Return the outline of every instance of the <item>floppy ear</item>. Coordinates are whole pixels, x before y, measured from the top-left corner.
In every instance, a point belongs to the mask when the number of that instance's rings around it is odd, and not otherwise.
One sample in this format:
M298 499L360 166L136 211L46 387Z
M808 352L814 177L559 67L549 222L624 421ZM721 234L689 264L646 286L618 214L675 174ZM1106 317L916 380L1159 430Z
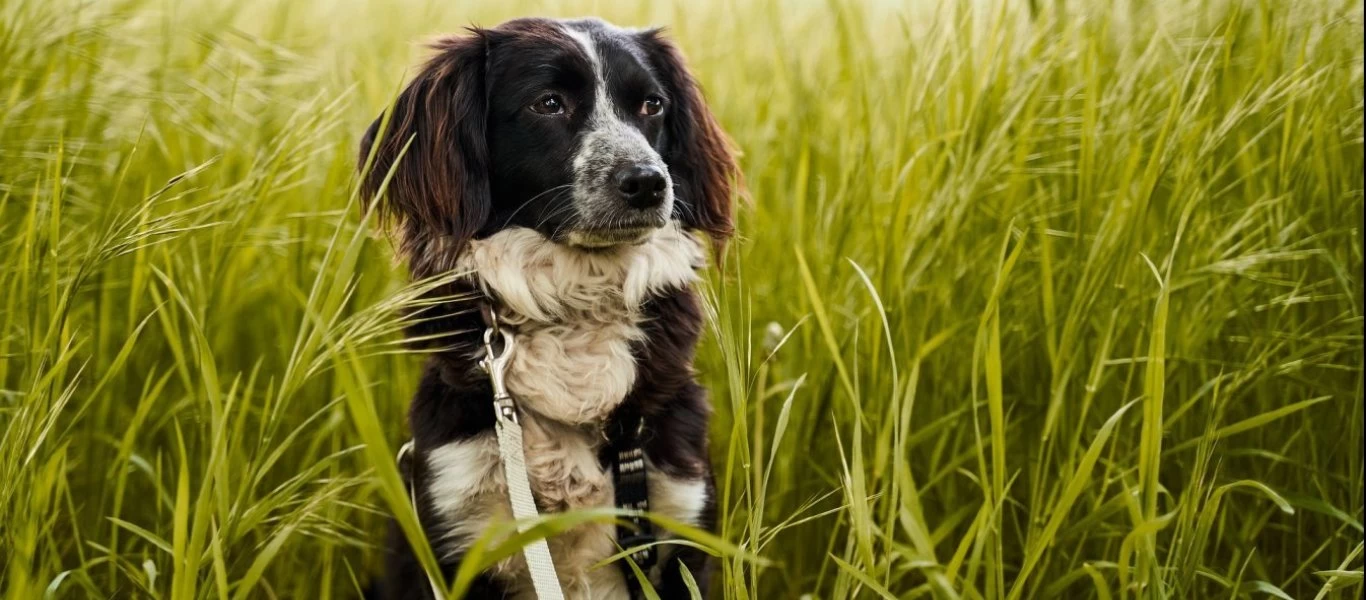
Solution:
M400 252L407 258L414 276L425 277L444 271L484 223L490 211L488 147L485 134L487 114L485 86L486 39L482 31L472 30L473 36L442 38L431 46L437 51L394 103L387 119L383 114L368 128L360 147L361 191L369 209L378 209L385 224L397 228Z
M706 231L720 251L733 232L732 196L743 194L742 176L736 163L731 142L706 105L701 89L687 68L683 56L676 46L664 37L658 28L642 33L643 45L648 51L653 67L666 86L670 104L667 110L665 127L666 141L663 156L675 184L681 219L686 227Z

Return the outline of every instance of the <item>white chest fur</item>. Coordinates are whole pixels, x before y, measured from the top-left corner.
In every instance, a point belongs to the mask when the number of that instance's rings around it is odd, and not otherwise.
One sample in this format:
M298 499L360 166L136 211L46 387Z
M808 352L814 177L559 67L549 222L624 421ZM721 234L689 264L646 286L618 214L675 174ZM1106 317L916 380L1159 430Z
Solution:
M506 384L521 408L565 424L599 424L628 393L637 376L630 345L642 337L638 326L641 306L652 291L689 285L696 280L695 269L705 261L699 240L673 226L660 230L640 245L601 252L587 252L550 242L533 230L516 228L473 242L457 266L476 273L483 288L499 301L499 317L516 330L518 347L512 358Z
M498 300L500 319L516 330L516 346L507 375L507 384L521 410L528 474L541 510L553 512L613 505L612 477L598 465L598 451L603 439L597 428L625 397L635 382L636 367L630 346L643 337L639 327L642 304L651 292L692 284L704 259L699 240L674 227L662 229L641 245L608 252L584 252L553 243L532 230L510 229L473 243L457 266L476 273L486 292ZM437 448L428 453L433 506L446 524L446 539L438 541L446 552L457 552L482 533L492 519L510 519L510 508L496 444L492 432ZM566 594L572 598L626 598L625 582L615 564L592 570L594 564L617 552L614 524L587 524L548 541ZM652 510L695 525L705 502L705 482L672 478L646 464ZM519 555L498 564L492 573L517 589L526 585L525 564Z

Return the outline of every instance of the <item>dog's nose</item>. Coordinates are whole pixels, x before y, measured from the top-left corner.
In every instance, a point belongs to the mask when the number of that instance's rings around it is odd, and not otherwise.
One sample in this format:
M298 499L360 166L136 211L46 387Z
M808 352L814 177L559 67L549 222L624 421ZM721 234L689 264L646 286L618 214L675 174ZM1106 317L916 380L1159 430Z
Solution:
M630 206L640 209L645 209L657 207L665 200L666 181L664 172L660 168L646 164L634 164L618 169L614 176L614 180L621 196Z

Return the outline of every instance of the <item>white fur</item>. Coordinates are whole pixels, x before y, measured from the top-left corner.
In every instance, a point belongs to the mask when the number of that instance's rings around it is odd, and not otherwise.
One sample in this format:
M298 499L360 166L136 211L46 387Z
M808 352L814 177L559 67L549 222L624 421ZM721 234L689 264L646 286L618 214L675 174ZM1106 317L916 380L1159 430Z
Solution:
M700 241L672 225L654 232L644 243L592 253L552 242L533 230L514 227L473 243L460 260L460 267L476 273L485 290L498 300L500 319L516 331L515 348L507 375L507 386L522 408L563 423L598 424L623 400L635 381L636 369L630 346L643 338L638 326L641 306L651 292L690 285L696 278L695 268L704 262Z
M432 507L446 525L442 530L442 538L434 541L440 546L456 552L464 549L487 526L487 518L499 513L498 499L506 497L506 482L500 463L496 440L491 432L468 440L450 443L430 450L426 456L427 466L432 474L428 489ZM501 512L506 518L511 512L505 507ZM506 499L501 504L511 505Z
M604 439L600 427L633 386L637 370L629 346L640 339L641 306L652 292L690 285L704 260L701 241L672 224L651 234L643 244L590 253L552 242L533 230L513 228L473 242L458 261L457 268L471 271L498 302L500 320L514 332L516 348L506 377L509 389L520 405L529 479L543 513L614 505L611 473L600 468L597 454ZM432 473L432 505L446 525L441 551L460 552L494 520L510 519L511 511L493 432L430 450L426 462ZM568 598L627 598L626 582L615 564L592 570L592 565L617 552L614 524L590 523L548 540L561 582ZM648 482L652 511L695 525L706 500L704 482L671 478L649 465ZM491 572L514 588L514 597L533 597L523 558L519 554L497 564Z
M701 514L707 500L706 483L700 479L684 479L672 477L656 469L653 465L647 464L647 476L651 511L666 515L692 526L699 526Z
M647 459L647 485L651 512L669 517L692 526L699 526L701 514L707 500L706 482L701 479L684 479L671 476L657 469ZM663 566L676 548L673 544L663 544L658 547L658 559L656 566ZM673 537L661 531L660 539L667 539ZM652 577L659 572L656 570Z

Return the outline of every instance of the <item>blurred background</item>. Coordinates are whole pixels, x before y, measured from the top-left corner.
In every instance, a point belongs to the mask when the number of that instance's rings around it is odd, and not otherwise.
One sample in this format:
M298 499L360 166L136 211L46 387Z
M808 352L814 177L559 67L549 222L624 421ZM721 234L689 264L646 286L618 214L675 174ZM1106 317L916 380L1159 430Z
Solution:
M1363 62L1361 0L937 1L386 2L353 0L5 0L0 7L0 582L5 598L354 598L376 572L387 513L405 508L392 463L422 358L403 350L397 309L414 296L387 243L362 221L353 179L359 134L405 84L432 36L527 15L603 17L624 26L665 25L687 54L716 114L741 149L751 200L740 210L738 238L706 283L710 322L697 367L714 400L713 453L721 484L721 569L712 596L725 598L1337 598L1361 593L1363 498L1362 338Z

